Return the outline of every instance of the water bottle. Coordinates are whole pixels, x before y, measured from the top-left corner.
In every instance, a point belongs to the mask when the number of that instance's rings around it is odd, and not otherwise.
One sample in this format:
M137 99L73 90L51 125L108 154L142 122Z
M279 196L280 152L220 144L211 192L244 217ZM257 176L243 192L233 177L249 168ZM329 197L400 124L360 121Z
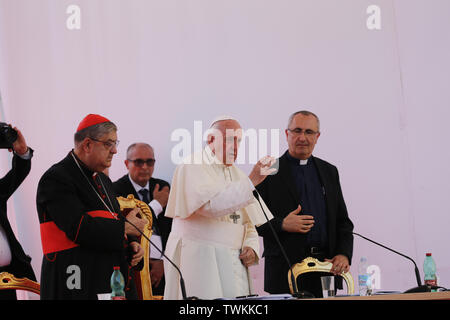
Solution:
M365 257L361 257L360 259L358 273L358 274L359 296L367 296L370 292L368 287L369 275L367 272L368 266L367 258Z
M426 257L425 258L423 267L424 273L424 279L425 285L432 286L437 286L436 267L436 265L433 258L431 253L426 253Z
M111 296L111 300L126 300L125 296L124 287L125 285L124 278L120 271L120 267L116 266L115 266L112 274L110 283L111 285L112 291Z

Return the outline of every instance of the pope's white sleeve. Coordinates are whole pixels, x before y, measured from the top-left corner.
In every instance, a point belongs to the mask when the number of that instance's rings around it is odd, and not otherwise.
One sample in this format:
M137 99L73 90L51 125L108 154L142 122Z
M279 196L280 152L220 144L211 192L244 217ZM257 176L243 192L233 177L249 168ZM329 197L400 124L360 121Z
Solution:
M231 182L226 185L222 191L217 194L209 201L197 210L196 213L209 217L218 217L230 214L241 209L241 208L245 207L254 201L253 190L255 189L250 179L243 179L243 180Z

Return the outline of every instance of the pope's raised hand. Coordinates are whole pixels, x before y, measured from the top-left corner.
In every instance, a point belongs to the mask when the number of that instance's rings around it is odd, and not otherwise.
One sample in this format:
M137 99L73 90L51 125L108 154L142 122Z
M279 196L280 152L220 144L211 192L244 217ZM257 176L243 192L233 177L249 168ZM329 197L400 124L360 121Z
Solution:
M265 156L256 163L251 172L249 175L249 177L255 187L265 180L265 178L269 175L274 174L277 170L276 168L272 167L276 162L276 158L269 156Z

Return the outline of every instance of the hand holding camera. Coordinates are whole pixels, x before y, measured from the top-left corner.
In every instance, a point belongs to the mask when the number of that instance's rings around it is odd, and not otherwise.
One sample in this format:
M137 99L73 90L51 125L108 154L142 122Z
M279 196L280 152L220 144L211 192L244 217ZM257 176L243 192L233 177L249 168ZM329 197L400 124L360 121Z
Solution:
M20 155L24 155L28 151L28 147L26 143L25 139L20 131L17 127L12 128L11 125L1 122L0 123L0 149L8 149L10 152L14 150L16 154Z

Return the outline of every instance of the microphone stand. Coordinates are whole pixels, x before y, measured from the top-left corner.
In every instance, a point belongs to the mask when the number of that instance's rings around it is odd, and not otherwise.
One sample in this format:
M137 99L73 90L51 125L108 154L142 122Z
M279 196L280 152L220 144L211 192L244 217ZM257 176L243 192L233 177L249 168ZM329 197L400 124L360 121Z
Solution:
M417 283L417 287L414 287L404 292L404 293L425 292L430 292L432 288L433 290L435 286L422 285L422 284L419 271L417 266L414 260L411 258L401 253L386 246L368 238L358 233L354 232L352 232L353 234L358 236L381 247L397 254L411 261L414 265L414 269Z
M292 265L281 243L277 234L269 220L268 217L263 208L259 198L259 194L256 189L253 192L253 194L257 200L261 208L269 226L278 245L288 265L290 273L291 281L293 285L293 289L294 293L293 296L297 298L302 298L309 297L306 293L302 292L299 292L298 289L295 277L294 277L292 269Z
M121 215L125 222L126 222L133 226L145 239L149 241L150 244L160 252L163 257L167 259L172 266L176 269L180 276L180 284L183 300L198 300L198 298L196 297L187 297L186 292L185 283L182 274L180 270L173 261L166 256L163 251L156 246L138 227L131 222L122 214Z

